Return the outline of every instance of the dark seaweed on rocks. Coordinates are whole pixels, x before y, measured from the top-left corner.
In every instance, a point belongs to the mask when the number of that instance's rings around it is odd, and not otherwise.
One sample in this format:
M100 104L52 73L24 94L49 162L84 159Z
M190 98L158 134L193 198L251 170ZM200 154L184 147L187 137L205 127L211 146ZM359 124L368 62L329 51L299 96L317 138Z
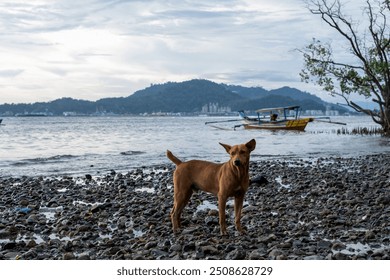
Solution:
M173 235L169 215L172 205L172 179L173 165L139 169L123 174L114 172L98 177L93 176L50 178L38 177L0 178L0 259L147 259L295 259L299 260L344 259L390 259L390 166L390 155L374 155L354 158L329 158L274 160L251 162L250 171L252 178L263 176L265 180L253 180L245 200L242 221L248 233L239 236L233 226L233 204L229 202L227 207L228 237L219 237L218 212L215 208L216 198L208 194L200 192L194 194L183 214L181 233Z

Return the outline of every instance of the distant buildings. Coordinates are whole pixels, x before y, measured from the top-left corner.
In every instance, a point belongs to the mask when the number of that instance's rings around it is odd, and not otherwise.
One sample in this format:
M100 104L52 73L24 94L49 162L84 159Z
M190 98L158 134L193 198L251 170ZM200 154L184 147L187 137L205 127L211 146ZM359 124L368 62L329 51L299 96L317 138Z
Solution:
M325 112L321 110L306 110L304 111L304 115L311 116L339 116L339 114L340 114L338 110L331 110L331 106L326 106L326 108Z
M217 103L212 103L210 102L209 104L205 104L202 108L201 113L204 114L218 114L231 113L231 108L228 106L219 106L219 104Z

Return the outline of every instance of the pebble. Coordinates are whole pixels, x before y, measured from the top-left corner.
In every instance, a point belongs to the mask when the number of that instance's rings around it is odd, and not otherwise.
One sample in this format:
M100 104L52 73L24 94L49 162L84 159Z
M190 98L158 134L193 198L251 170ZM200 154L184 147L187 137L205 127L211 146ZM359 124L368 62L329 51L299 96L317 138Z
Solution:
M208 194L197 192L184 210L182 216L182 228L177 234L173 234L170 218L173 196L172 179L173 165L140 168L123 174L112 171L105 175L94 176L87 174L83 177L46 177L0 178L1 215L0 220L0 259L106 260L127 259L135 260L164 259L282 260L286 259L309 260L390 259L389 218L390 209L390 167L382 162L390 162L390 155L383 154L353 158L326 158L310 160L290 159L279 159L250 162L250 175L253 179L245 199L242 222L247 234L241 235L235 231L232 200L228 202L227 212L228 236L221 237L219 231L218 209L197 211L197 206L205 200L216 202Z

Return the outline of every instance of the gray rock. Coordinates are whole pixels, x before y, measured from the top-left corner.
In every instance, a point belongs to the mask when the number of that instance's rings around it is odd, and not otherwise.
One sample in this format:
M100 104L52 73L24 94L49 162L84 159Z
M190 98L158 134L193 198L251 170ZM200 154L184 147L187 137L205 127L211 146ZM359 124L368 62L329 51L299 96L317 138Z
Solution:
M36 215L35 214L31 214L31 216L30 214L26 220L27 223L30 224L36 224L38 221L38 219Z
M335 242L334 244L333 242L332 249L332 250L339 251L340 251L346 248L346 245L340 242Z
M150 250L149 249L157 247L157 244L159 244L155 241L151 241L147 243L146 243L144 247L146 250Z
M325 258L317 255L310 255L312 256L307 256L302 259L305 260L322 260Z
M219 220L218 217L212 216L207 216L205 219L205 224L208 226L217 225L219 224Z
M124 229L126 228L126 224L127 220L128 220L126 216L121 216L118 220L117 225L119 229Z
M5 229L1 230L0 231L0 239L6 239L10 238L11 234L10 231L9 231Z
M375 239L375 233L371 230L367 230L369 231L366 231L365 235L365 239Z
M16 248L17 243L13 241L11 241L4 243L2 246L2 250L11 250L15 248Z
M284 252L282 250L275 248L276 249L272 249L269 253L268 256L272 259L277 259L278 256L280 256L284 255Z
M90 260L91 258L90 259L90 254L88 253L81 253L78 257L77 259L80 260Z
M176 252L180 252L182 250L182 246L179 244L175 244L171 246L169 250L169 251L173 252L171 251Z
M347 260L351 258L347 255L340 252L338 252L333 255L333 259L338 260Z
M152 249L151 252L152 256L154 256L154 258L159 259L167 257L169 254L168 252L158 249Z
M237 249L230 252L226 255L226 259L229 260L244 260L246 257L246 251L241 248L242 249Z
M249 254L248 259L253 260L261 260L265 259L266 255L267 255L267 251L265 250L260 249L256 249L252 251Z
M320 248L327 249L331 247L332 246L332 242L323 240L321 240L317 242L317 247Z
M201 248L202 252L204 252L206 254L216 255L219 254L219 250L215 247L210 245L205 245L207 246L202 246Z
M5 259L10 260L15 260L20 258L20 253L16 251L8 251L10 252L6 252L4 255Z
M63 255L63 260L72 260L76 259L75 254L74 256L73 252L68 252Z

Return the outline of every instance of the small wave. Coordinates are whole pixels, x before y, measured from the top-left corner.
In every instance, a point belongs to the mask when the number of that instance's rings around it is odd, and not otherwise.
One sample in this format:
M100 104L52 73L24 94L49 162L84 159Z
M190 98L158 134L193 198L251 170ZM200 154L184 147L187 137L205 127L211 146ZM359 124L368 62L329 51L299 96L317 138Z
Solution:
M76 158L78 156L68 155L56 155L54 156L53 156L45 158L46 157L41 158L27 159L27 161L34 162L41 162L52 161L56 161L66 159Z
M55 162L69 159L75 158L78 156L68 155L55 155L57 156L46 157L42 157L29 159L25 159L13 163L14 166L20 166L32 164L47 163Z
M122 155L129 156L136 155L145 154L145 152L141 151L127 151L119 153Z

